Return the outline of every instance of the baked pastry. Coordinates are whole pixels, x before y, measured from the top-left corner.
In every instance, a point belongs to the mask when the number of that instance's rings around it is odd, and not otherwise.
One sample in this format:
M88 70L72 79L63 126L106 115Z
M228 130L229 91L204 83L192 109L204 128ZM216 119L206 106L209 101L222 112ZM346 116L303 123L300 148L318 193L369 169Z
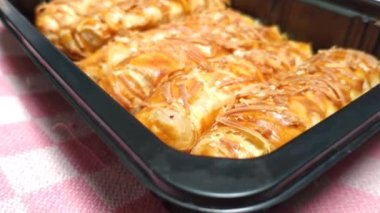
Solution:
M152 45L156 44L165 39L176 39L200 42L213 43L231 52L237 49L248 49L252 47L252 43L257 40L266 41L284 40L286 39L279 31L277 27L265 27L261 25L256 21L232 10L219 10L217 11L206 11L193 15L187 17L183 20L174 23L164 24L157 28L142 32L125 32L116 37L111 41L93 54L87 58L77 62L77 65L96 81L101 78L106 69L108 72L133 55L149 50Z
M241 50L237 51L233 54L209 60L207 68L195 67L177 74L155 89L153 93L146 101L146 107L136 114L136 117L148 128L165 143L174 148L181 151L189 152L196 143L201 135L213 125L217 116L231 105L234 101L237 92L252 82L264 82L271 78L275 78L278 71L285 72L294 69L299 63L311 56L310 48L307 44L288 41L283 41L278 43L274 42L263 45L261 41L254 49L246 51Z
M196 15L190 16L183 21L167 24L149 31L130 33L125 38L121 35L91 56L77 63L80 68L112 96L125 108L133 113L137 111L146 105L145 100L156 86L167 79L169 75L174 75L176 72L198 66L207 69L209 59L215 58L226 55L238 50L255 48L274 41L285 41L285 37L281 35L276 27L265 27L253 20L231 10L219 10L217 11L206 11ZM309 45L305 44L306 51L310 52Z
M349 103L380 82L380 66L376 58L355 50L333 48L329 50L321 51L299 67L296 72L288 74L279 82L267 84L253 84L240 91L237 99L231 108L217 118L216 122L208 132L204 134L197 144L192 150L190 154L216 157L237 158L249 158L261 156L275 150L318 123Z
M112 6L105 7L101 9L94 11L86 16L80 18L78 22L68 30L61 30L55 33L62 51L68 55L71 59L78 60L87 57L97 50L113 37L121 31L136 30L146 30L154 27L162 23L168 22L186 15L209 9L222 9L226 7L228 0L138 0L108 0L104 2L112 2ZM69 0L67 3L70 4ZM66 16L70 18L71 16Z
M77 25L80 20L89 15L97 11L102 10L106 10L118 3L126 1L124 0L54 0L49 2L42 2L36 9L36 18L35 23L37 28L56 46L61 50L63 50L61 43L60 38L63 34L68 33L71 29Z
M166 80L170 76L187 68L197 66L207 68L209 59L225 53L225 52L216 46L209 43L202 44L201 42L176 39L165 39L149 47L149 50L141 52L129 58L118 65L108 72L103 72L101 79L98 80L98 84L126 109L131 112L135 113L148 104L144 100L150 96L152 90Z
M276 26L268 27L253 19L225 7L227 0L135 0L131 1L119 0L56 0L38 7L36 23L40 30L59 48L75 60L82 59L75 63L93 80L127 110L132 113L148 128L166 144L178 150L196 155L231 158L253 158L272 152L337 111L376 85L380 83L380 65L376 58L356 50L336 48L320 51L312 57L310 44L288 40L286 36L280 33Z

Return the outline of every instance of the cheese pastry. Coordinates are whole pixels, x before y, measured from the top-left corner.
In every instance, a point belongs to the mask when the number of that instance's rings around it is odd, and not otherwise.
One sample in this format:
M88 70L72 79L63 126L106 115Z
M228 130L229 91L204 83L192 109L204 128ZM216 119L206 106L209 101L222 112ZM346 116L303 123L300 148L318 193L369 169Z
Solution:
M106 10L120 2L125 2L125 0L53 0L48 3L44 2L39 5L36 9L36 18L35 23L37 28L56 46L61 50L64 50L60 39L64 34L69 33L71 29L75 27L83 18L96 12L100 10Z
M237 92L252 82L265 82L271 77L275 78L278 71L286 72L293 69L301 62L311 55L310 48L305 48L306 44L294 42L281 42L279 45L274 42L263 45L257 45L257 49L245 51L239 51L234 54L221 57L209 60L207 67L196 67L182 73L178 73L160 86L156 88L152 95L146 101L146 107L135 115L138 119L164 142L170 146L182 151L189 152L197 142L202 133L209 129L219 114L233 103Z
M223 9L226 5L226 0L124 0L110 7L99 10L90 15L85 17L78 22L76 26L69 31L60 32L60 41L64 52L72 58L78 60L89 56L117 34L123 31L135 30L142 31L153 28L162 23L169 22L187 15L208 9Z
M79 67L121 104L125 108L133 113L139 110L146 104L144 100L150 96L152 90L176 72L198 66L204 69L209 69L208 60L235 52L239 54L244 48L258 48L271 41L281 43L287 42L275 27L264 27L252 20L229 10L221 11L205 12L198 16L187 19L182 22L165 25L153 30L132 35L133 39L119 37L90 57L78 63ZM297 43L297 50L310 53L310 45ZM289 53L284 53L284 58ZM277 50L273 48L272 52Z
M280 81L268 84L253 84L240 91L237 99L231 108L217 118L212 128L203 135L192 150L190 154L216 157L235 158L253 158L272 152L329 116L378 84L380 80L380 68L379 63L374 57L358 51L346 49L333 49L321 51L299 67L294 73L290 72Z

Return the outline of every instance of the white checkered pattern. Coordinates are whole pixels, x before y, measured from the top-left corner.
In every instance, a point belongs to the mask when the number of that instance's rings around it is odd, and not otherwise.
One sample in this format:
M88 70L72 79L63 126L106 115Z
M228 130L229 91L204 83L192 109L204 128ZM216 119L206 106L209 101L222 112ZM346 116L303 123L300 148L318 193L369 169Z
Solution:
M116 212L167 212L159 199L153 195L139 183L108 149L90 128L57 92L51 84L35 67L28 58L24 55L16 42L4 28L0 25L0 212Z

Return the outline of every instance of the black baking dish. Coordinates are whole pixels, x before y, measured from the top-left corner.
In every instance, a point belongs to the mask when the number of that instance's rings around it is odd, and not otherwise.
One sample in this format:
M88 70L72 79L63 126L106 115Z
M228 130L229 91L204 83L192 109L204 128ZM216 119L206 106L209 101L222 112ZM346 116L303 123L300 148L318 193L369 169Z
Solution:
M76 108L133 173L139 178L141 182L160 197L174 204L188 209L215 212L242 212L266 209L288 198L319 176L329 168L380 130L380 89L379 85L352 103L273 153L256 159L242 160L216 159L192 156L175 151L162 143L133 117L115 102L74 65L71 61L58 51L33 25L33 10L40 1L2 0L0 4L0 16L6 27L13 33L32 60L50 79L71 104ZM335 45L360 49L380 57L380 23L376 18L365 13L361 10L356 11L344 6L344 2L301 0L266 1L256 0L234 0L231 7L260 18L265 23L276 23L293 38L312 42L316 49ZM363 5L370 1L361 1ZM375 9L380 12L380 6Z

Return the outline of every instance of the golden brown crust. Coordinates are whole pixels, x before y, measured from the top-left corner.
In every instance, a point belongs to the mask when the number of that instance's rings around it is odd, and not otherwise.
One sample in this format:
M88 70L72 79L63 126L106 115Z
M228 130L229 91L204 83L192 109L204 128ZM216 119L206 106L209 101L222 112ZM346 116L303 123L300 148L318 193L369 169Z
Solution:
M269 84L254 84L241 90L235 103L227 112L217 118L217 123L199 141L191 153L197 155L203 155L216 157L239 158L249 158L261 156L278 148L349 103L365 92L379 83L380 79L380 67L378 61L373 57L358 51L343 49L331 49L326 51L322 51L310 59L298 68L295 73L286 74L281 81Z
M188 18L180 22L164 25L159 28L141 33L133 33L126 37L120 36L90 57L76 64L83 70L122 105L131 112L136 112L146 104L145 100L156 86L167 79L169 75L173 75L177 72L197 66L208 70L208 60L232 53L236 50L247 48L258 48L269 41L278 41L278 45L282 45L284 39L276 28L270 28L264 27L240 14L229 10L222 10L218 11L208 11ZM306 44L294 42L294 49L301 49L310 54L310 47ZM228 27L231 32L223 34ZM285 54L289 53L281 51Z
M97 11L107 9L120 2L124 1L126 0L54 0L48 3L42 3L37 7L35 11L36 17L35 23L37 28L56 46L61 50L64 51L64 47L62 45L61 36L69 31L77 25L80 20L89 15Z
M265 27L257 21L225 7L227 0L135 0L131 1L119 0L100 1L96 0L55 0L48 4L43 4L36 10L37 16L36 25L55 45L74 59L87 58L76 63L80 68L127 110L134 114L137 118L166 144L178 150L204 156L235 158L249 158L261 156L277 149L332 114L375 86L380 83L380 67L377 59L362 52L348 49L334 48L322 51L312 57L310 45L306 43L290 41L280 33L277 27ZM157 27L161 23L170 22Z
M138 111L147 104L144 100L149 97L153 89L162 82L170 75L190 67L197 66L207 66L207 59L214 57L215 55L224 53L211 45L195 43L176 39L166 39L155 45L151 46L149 51L144 51L129 58L114 68L112 72L103 73L103 78L98 83L129 111L134 112ZM211 55L209 51L211 49Z
M165 39L176 39L193 42L197 42L201 44L209 44L214 43L224 49L233 51L240 48L250 48L253 41L262 40L266 41L285 40L276 28L269 28L260 26L257 22L231 10L218 10L216 11L207 11L194 15L189 16L183 20L173 23L163 25L158 28L143 32L125 32L114 39L98 51L93 54L89 57L77 63L86 73L90 73L90 76L96 75L96 73L103 73L103 69L111 70L120 63L128 58L132 55L144 51L149 50L151 46L156 44Z
M56 2L41 5L37 11L37 25L49 38L53 39L55 44L70 57L76 61L89 56L117 34L123 31L136 30L144 30L152 28L162 23L165 23L192 13L196 13L203 10L212 9L223 9L229 1L223 0L163 0L159 1L155 0L132 0L128 1L122 0L108 0L101 3L104 7L94 5L94 2L82 0L77 2L68 0L59 3L60 8L67 7L71 10L62 11L60 17L62 22L66 22L70 19L70 25L60 26L58 16L52 13L57 11ZM53 18L57 26L52 34L48 29L51 25Z
M147 106L141 111L136 114L137 118L160 138L164 142L170 146L182 151L190 151L193 147L202 133L206 131L214 123L217 116L226 108L233 103L237 92L251 82L256 82L267 81L270 77L274 77L279 70L285 72L292 69L297 65L297 61L302 61L310 56L310 49L307 48L303 49L305 44L293 42L287 42L283 41L279 43L268 43L265 45L257 45L255 49L244 51L240 50L234 54L208 60L208 69L194 68L173 77L157 88L153 94L146 100ZM286 53L288 57L278 57L278 56ZM267 57L258 57L263 54Z

